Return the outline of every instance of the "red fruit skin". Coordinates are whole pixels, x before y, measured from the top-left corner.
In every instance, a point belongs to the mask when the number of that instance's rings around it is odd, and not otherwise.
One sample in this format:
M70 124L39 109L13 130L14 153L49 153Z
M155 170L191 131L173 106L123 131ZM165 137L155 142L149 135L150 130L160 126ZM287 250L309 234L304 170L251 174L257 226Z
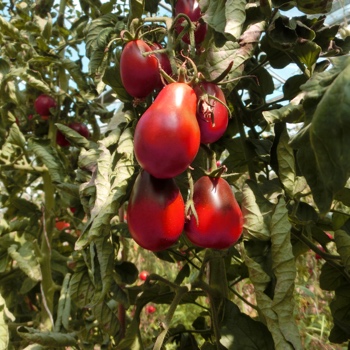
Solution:
M243 218L241 210L229 185L223 178L211 178L208 176L203 176L194 184L194 197L193 195L194 205L199 219L198 226L194 216L192 215L185 225L185 232L189 240L195 245L205 248L224 249L229 247L238 241L242 233L243 227Z
M127 212L128 221L127 222L130 233L135 242L145 249L152 251L160 251L168 248L174 244L181 235L184 225L184 202L178 187L173 179L156 179L144 170L137 176L129 201Z
M70 224L64 221L57 221L55 224L56 229L58 229L60 231L70 227Z
M145 281L149 275L148 271L141 271L139 275L139 278L143 281Z
M36 112L37 113L42 116L45 121L48 118L46 117L50 115L50 108L54 108L57 106L55 101L52 97L45 94L41 94L43 95L38 96L34 103L34 108Z
M155 55L161 68L169 75L171 76L172 74L172 70L169 58L167 54L165 53L156 53ZM150 46L152 50L158 50L163 49L163 46L159 43L152 43ZM160 89L164 87L164 85L162 81L160 73L159 72L158 78L159 76L158 82L156 86L156 89Z
M160 178L171 178L178 175L187 169L197 154L200 144L200 132L196 116L196 105L197 99L194 90L184 83L173 83L164 87L160 92L153 103L141 117L136 126L134 137L134 141L135 155L140 165L147 171L155 177Z
M175 8L175 16L181 13L186 14L190 19L190 20L196 24L196 28L194 33L195 39L195 44L199 44L204 41L207 31L207 24L202 21L198 21L201 19L202 15L200 10L199 5L197 0L177 0ZM185 19L179 19L177 23L175 29L179 35L183 29ZM188 33L181 38L185 43L190 44L190 39Z
M77 132L81 135L86 138L89 138L90 134L89 130L85 124L77 122L73 122L67 125L69 127ZM59 146L63 147L67 147L71 144L70 143L62 133L58 129L56 136L56 142Z
M156 312L156 307L151 305L147 305L149 306L146 306L146 312L149 314L154 314L152 313Z
M149 95L156 87L159 77L158 61L155 55L143 56L142 53L152 51L150 47L143 41L138 39L139 40L133 40L127 43L123 49L120 59L120 70L122 82L127 92L133 97L141 99Z
M226 104L226 100L223 91L215 84L208 82L201 82L194 88L199 102L197 106L197 112L196 114L201 133L201 143L212 143L220 139L227 129L229 117L227 108L222 104L214 99L208 98L207 94L214 96Z

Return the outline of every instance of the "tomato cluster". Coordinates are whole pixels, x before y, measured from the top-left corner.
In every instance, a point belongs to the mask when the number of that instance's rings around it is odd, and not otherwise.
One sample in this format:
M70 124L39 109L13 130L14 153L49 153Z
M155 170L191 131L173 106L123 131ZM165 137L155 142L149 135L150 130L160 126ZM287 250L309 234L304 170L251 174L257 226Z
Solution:
M124 46L120 61L121 79L126 91L139 102L154 92L158 93L153 102L138 120L134 135L134 148L135 156L142 169L135 182L129 200L127 212L127 222L131 236L143 248L153 251L159 251L168 248L177 242L183 230L191 242L199 247L223 249L229 247L239 239L242 231L242 214L229 184L223 178L204 176L197 181L192 194L196 215L191 215L186 222L185 213L185 203L174 178L187 170L197 155L201 143L208 144L215 142L225 133L228 123L228 113L224 93L217 84L197 78L186 84L182 71L184 64L181 65L178 81L164 85L160 72L160 68L172 76L172 71L169 58L165 53L151 52L162 48L159 43L148 44L140 39L133 39ZM176 2L175 15L183 14L187 16L178 16L175 28L179 34L184 29L183 22L189 19L197 26L194 32L196 44L200 43L204 38L208 26L202 21L198 2L194 0L186 1L180 0ZM180 36L184 42L190 42L187 34Z

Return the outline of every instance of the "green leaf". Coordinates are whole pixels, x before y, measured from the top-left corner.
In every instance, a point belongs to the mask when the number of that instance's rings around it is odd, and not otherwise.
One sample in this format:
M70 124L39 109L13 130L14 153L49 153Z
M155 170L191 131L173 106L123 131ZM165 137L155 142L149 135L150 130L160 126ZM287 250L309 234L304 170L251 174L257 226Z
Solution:
M16 319L14 317L7 308L5 300L1 294L0 295L0 349L8 349L9 342L10 336L8 326L7 324L9 318L13 321Z
M139 19L142 17L144 10L145 4L145 0L130 0L129 2L130 12L129 16L128 25L130 28L130 25L133 19Z
M114 258L114 248L111 236L110 235L110 230L108 229L103 235L94 241L95 247L96 245L97 254L99 265L102 281L102 288L101 297L105 297L105 295L109 292L112 282L112 277Z
M259 264L257 258L254 259L247 255L245 259L249 271L249 275L255 289L258 306L265 320L267 326L273 337L276 349L302 349L299 333L293 315L294 304L293 300L294 284L296 273L295 261L290 240L290 230L291 226L288 217L288 212L282 196L272 212L270 211L270 221L267 227L265 227L266 235L270 236L271 244L271 264L273 275L275 279L275 285L271 294L272 298L268 296L267 289L271 281L271 277L265 272L264 267ZM269 237L263 237L265 240Z
M293 149L289 145L289 137L286 127L281 134L277 148L277 152L278 164L280 179L286 191L287 195L292 199L294 195L296 176L295 162Z
M267 111L262 112L265 119L268 123L272 124L278 122L285 122L292 123L299 122L301 121L304 114L304 110L302 105L297 104L299 105L288 104L288 105L282 107L278 109Z
M119 99L123 102L128 102L132 101L133 98L127 93L123 85L121 80L120 69L120 65L118 60L116 60L115 64L111 67L107 67L105 71L102 79L105 84L111 87L116 94Z
M348 275L349 273L350 275L350 236L346 231L342 230L337 230L334 235L334 239L336 244L337 250L341 258L344 265L344 268Z
M331 10L332 6L333 0L318 1L310 0L296 0L297 6L299 10L307 14L314 14L327 13Z
M85 267L83 271L76 272L73 274L69 284L69 290L71 297L79 308L83 308L90 303L93 298L95 291L94 285L90 279L88 272Z
M0 58L0 83L1 83L4 77L9 73L10 69L10 65L7 61L6 59Z
M54 331L59 332L62 324L66 330L69 330L69 325L71 306L71 298L69 292L69 284L71 276L68 272L64 278L61 289L60 296L58 302L57 312L57 316L55 324Z
M50 140L42 140L30 138L28 142L28 145L30 149L41 162L47 167L53 183L63 183L65 175L64 170L64 166L58 154L56 149L53 148L50 144Z
M56 123L57 128L66 138L71 144L77 147L83 147L86 149L97 148L97 144L93 142L88 140L77 132L71 128L67 126L62 124Z
M49 346L53 347L62 346L77 346L77 341L74 334L66 334L55 332L42 332L33 328L28 327L20 326L17 330L18 335L22 338L28 341L37 343L41 345Z
M246 314L242 313L234 303L226 299L224 303L224 313L220 330L221 335L220 342L227 350L255 349L258 350L271 350L275 349L274 343L271 334L263 323L254 320Z
M229 1L221 0L216 1L212 0L201 0L200 3L200 7L203 14L203 20L216 31L220 33L228 35L232 40L237 40L241 34L242 30L246 17L245 9L246 3L244 0L227 0Z
M37 282L42 280L42 275L40 266L34 254L34 249L32 243L26 241L17 251L17 245L12 245L8 248L8 252L11 258L15 261L17 265L28 277Z
M309 72L313 72L314 65L315 65L318 59L321 52L321 47L319 46L315 43L311 41L307 40L301 40L303 41L299 41L293 48L293 51L302 63L305 64Z
M265 198L257 186L253 181L248 181L243 189L242 210L243 215L244 219L244 234L254 237L260 240L270 240L270 233L269 229L270 221L270 216L273 209L273 205Z
M346 284L346 280L340 269L332 265L328 262L327 262L322 265L320 277L319 281L321 289L328 291L333 291L335 290L342 285Z
M138 270L136 266L132 262L124 261L123 262L119 262L115 264L114 269L117 274L119 277L121 283L126 284L132 284L137 280L138 276Z
M23 149L25 148L26 142L25 138L22 133L19 129L18 125L15 123L13 123L10 128L8 137L7 137L6 141L14 145L18 146Z
M349 177L350 171L350 154L348 151L350 147L350 139L344 131L350 129L350 116L348 112L350 101L350 66L348 66L333 82L322 98L315 111L310 130L310 135L311 145L315 155L317 167L317 171L321 178L327 190L333 195L343 188ZM324 203L320 209L324 213L329 208L331 203ZM328 117L332 114L332 118Z
M103 331L110 335L110 336L114 337L118 335L120 328L120 324L118 319L115 313L109 306L106 302L102 302L95 305L92 307L92 311L98 322Z

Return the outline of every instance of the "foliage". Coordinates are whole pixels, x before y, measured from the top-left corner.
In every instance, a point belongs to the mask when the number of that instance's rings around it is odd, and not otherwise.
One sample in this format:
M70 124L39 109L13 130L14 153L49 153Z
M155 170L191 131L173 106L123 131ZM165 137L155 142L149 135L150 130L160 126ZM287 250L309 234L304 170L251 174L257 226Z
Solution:
M175 31L176 18L162 15L158 0L101 1L69 1L16 1L0 4L0 349L93 349L162 349L285 349L320 348L320 342L345 345L350 339L350 235L349 138L350 69L348 32L339 25L324 25L333 1L289 1L199 0L202 19L209 26L204 42L194 46L193 26L188 26L190 46ZM152 254L135 245L128 230L125 212L133 185L140 169L134 156L133 137L136 123L157 96L158 90L142 100L135 100L125 90L121 80L119 62L124 43L136 36L150 42L162 42L176 80L178 67L186 68L186 79L195 82L199 75L221 85L231 116L226 133L214 144L202 146L188 173L179 174L175 179L190 206L189 186L220 160L225 178L233 188L244 215L244 233L236 245L224 250L203 249L192 245L184 235L169 249ZM283 96L275 101L276 90L269 66L275 69L298 67L299 71L282 85ZM51 96L58 102L46 119L35 113L34 102L42 92ZM73 121L87 124L91 132L89 140L67 126ZM66 136L71 146L62 148L56 143L57 129ZM306 266L312 270L314 284L307 287L304 280ZM138 280L139 269L151 272L145 282ZM302 15L288 17L284 11L297 8ZM149 304L157 307L156 313L145 313ZM322 316L322 324L312 313L316 309ZM166 5L174 9L175 1L169 0ZM318 299L314 308L308 304Z

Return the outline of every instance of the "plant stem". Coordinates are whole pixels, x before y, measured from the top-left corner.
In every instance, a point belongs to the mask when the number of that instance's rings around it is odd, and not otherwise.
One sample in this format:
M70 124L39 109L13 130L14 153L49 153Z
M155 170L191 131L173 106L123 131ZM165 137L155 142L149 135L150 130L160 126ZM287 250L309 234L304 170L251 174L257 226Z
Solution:
M55 284L52 278L51 263L51 249L52 235L54 227L54 217L53 215L55 202L54 199L54 187L49 174L46 170L43 174L43 176L45 199L44 220L41 241L41 255L40 264L42 275L41 289L42 293L42 301L41 322L43 330L50 330L54 327L53 320L53 316L54 295L56 288Z
M176 288L176 293L174 298L170 306L166 316L164 322L162 322L163 330L158 336L154 346L153 350L161 350L164 342L164 340L170 327L170 324L176 310L176 309L180 302L183 296L188 292L188 288L184 286L183 286Z

